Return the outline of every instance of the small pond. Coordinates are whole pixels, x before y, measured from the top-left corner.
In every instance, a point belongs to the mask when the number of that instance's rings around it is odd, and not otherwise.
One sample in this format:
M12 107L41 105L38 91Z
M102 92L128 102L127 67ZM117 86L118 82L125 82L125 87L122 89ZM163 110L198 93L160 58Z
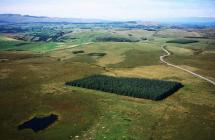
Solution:
M54 114L51 114L51 115L43 117L35 117L29 120L18 126L19 131L20 130L25 129L31 129L35 132L37 132L43 130L53 123L58 120L58 116Z

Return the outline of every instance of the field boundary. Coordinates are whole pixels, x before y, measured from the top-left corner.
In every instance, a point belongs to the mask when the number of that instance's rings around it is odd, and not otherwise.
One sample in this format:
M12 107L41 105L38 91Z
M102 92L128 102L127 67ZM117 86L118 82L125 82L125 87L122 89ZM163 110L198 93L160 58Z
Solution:
M215 82L205 77L191 71L176 65L170 63L164 60L164 58L165 58L171 55L169 51L166 49L165 50L165 45L163 45L162 44L161 49L167 54L160 56L160 61L164 63L169 66L171 66L184 71L189 73L196 77L197 77L206 81L209 83L213 84L214 86L215 84Z

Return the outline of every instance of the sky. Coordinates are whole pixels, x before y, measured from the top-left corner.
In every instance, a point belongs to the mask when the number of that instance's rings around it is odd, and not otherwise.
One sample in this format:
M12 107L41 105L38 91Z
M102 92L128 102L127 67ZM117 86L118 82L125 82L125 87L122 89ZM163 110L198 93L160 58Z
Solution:
M0 0L0 14L11 13L39 16L59 17L74 18L85 18L117 20L131 20L157 18L170 18L193 17L215 17L215 0Z

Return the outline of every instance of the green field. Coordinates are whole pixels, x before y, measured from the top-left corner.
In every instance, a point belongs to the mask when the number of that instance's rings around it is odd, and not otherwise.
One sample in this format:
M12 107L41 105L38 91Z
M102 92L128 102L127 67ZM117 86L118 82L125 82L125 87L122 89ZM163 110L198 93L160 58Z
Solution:
M54 49L58 46L57 43L52 42L48 43L44 42L34 42L36 43L31 42L19 41L20 40L14 41L7 40L1 39L0 40L0 51L25 51L40 52L44 52Z
M166 53L161 50L160 46L165 44L167 49L171 52L171 56L166 59L167 61L185 68L200 74L212 80L215 80L215 67L214 63L215 57L215 43L214 39L206 38L200 36L199 30L193 30L191 33L184 29L156 29L159 31L140 29L128 29L122 25L110 25L118 27L109 28L103 25L72 25L43 25L44 32L55 29L55 31L50 31L49 37L53 37L62 30L65 34L61 36L56 40L40 41L31 40L32 35L38 36L38 32L42 32L39 25L22 25L24 29L33 27L39 31L30 30L22 33L0 34L0 59L6 59L6 61L0 61L0 139L5 140L38 140L42 139L47 140L61 140L78 139L82 140L91 139L99 140L103 139L114 140L208 140L214 139L215 123L215 87L209 83L180 70L171 67L161 63L159 57ZM183 87L173 94L164 99L159 101L155 101L114 94L106 94L106 92L64 85L67 82L92 76L94 75L104 75L115 78L124 77L138 79L155 79L165 81L173 81L181 83ZM51 114L56 114L60 119L44 130L36 133L30 129L18 130L18 125L34 117L41 116L45 116ZM132 39L138 39L138 42L122 42L121 40L95 41L96 38L102 36L114 37ZM177 43L166 43L170 40L179 40L185 37L195 37L190 40L198 40L198 42L185 44ZM23 40L16 38L23 36L28 40Z

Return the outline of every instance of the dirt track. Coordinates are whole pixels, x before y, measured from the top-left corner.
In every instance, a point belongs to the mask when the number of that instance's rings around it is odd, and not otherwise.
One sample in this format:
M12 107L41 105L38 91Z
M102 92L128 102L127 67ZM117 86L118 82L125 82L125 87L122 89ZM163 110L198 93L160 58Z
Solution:
M168 65L169 66L171 66L184 71L189 73L196 77L200 78L214 85L215 85L215 82L205 77L195 73L191 71L181 67L177 66L166 61L163 59L171 55L169 51L164 48L164 46L161 46L161 48L165 53L166 51L166 54L161 56L160 57L160 61Z
M69 49L80 46L81 45L86 45L93 44L93 42L86 42L88 43L84 43L76 45L69 46L67 47L57 48L50 51L47 52L49 53L55 51L64 50Z

